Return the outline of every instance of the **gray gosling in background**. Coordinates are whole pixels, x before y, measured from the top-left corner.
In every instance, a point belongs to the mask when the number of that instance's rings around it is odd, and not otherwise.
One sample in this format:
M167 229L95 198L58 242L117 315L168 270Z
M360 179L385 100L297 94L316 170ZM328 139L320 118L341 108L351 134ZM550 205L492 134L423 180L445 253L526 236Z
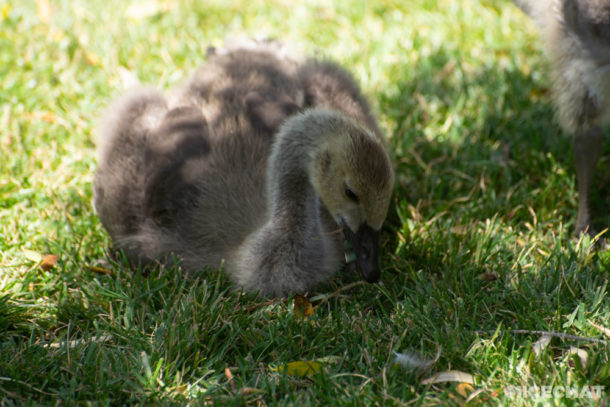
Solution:
M288 57L280 43L254 42L220 51L210 49L206 64L166 99L159 91L144 88L133 90L112 103L99 128L99 164L94 181L94 205L102 223L120 250L135 264L159 263L171 265L174 258L189 272L201 271L205 266L217 268L222 265L234 283L245 290L271 296L282 296L307 290L330 277L344 265L344 239L350 240L356 254L357 268L365 280L373 282L379 279L379 231L386 216L394 183L394 176L390 158L381 140L381 131L357 85L347 72L333 63Z
M602 127L610 117L610 0L513 0L519 7L532 17L540 28L542 40L550 59L553 98L557 109L557 117L564 130L574 134L574 154L577 177L579 200L578 214L575 227L575 233L587 232L595 236L595 230L591 224L590 195L595 168L600 156L603 137Z

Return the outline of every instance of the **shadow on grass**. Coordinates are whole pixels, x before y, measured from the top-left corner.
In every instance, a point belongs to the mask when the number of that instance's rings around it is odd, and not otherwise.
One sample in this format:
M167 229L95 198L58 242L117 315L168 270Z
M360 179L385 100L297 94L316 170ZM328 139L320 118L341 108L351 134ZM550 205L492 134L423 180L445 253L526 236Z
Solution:
M444 347L439 365L470 370L477 364L476 353L468 355L464 345L478 343L478 332L485 331L483 338L491 338L496 329L505 332L514 329L600 334L591 330L586 316L606 312L603 299L607 294L607 271L610 267L608 254L594 252L588 243L577 241L572 235L577 203L571 138L562 133L555 121L549 91L519 69L504 69L496 62L474 69L443 50L420 61L420 66L394 67L403 72L404 81L377 95L381 110L394 125L390 143L397 169L397 184L384 239L387 256L383 278L385 294L378 303L394 324L393 336L399 338L396 348L425 349L432 354L437 346ZM595 223L610 225L607 158L599 163L596 181L601 186L593 195ZM607 360L602 351L592 353L596 359L587 368L576 373L584 383L604 384ZM501 334L496 346L505 347L507 355L520 347L526 356L537 336L514 336ZM538 376L544 381L548 371L539 368ZM493 366L480 365L479 369L493 371ZM606 142L604 154L608 157L610 149Z
M106 269L112 274L93 277L91 272L79 267L55 270L58 279L52 286L49 295L55 301L45 304L46 313L52 314L46 321L38 315L34 324L27 310L32 304L19 298L0 297L0 329L6 328L0 340L0 402L5 397L20 404L32 400L71 400L80 402L95 400L115 404L150 403L162 399L185 400L186 390L171 392L161 382L171 370L174 381L189 380L193 374L197 377L216 370L210 365L233 364L252 352L261 352L261 347L253 343L252 331L266 322L255 321L255 314L245 311L257 299L230 291L230 285L220 271L208 272L205 279L187 278L178 270L156 268L149 270L147 277L119 262ZM36 280L41 270L33 269L24 276L25 281ZM202 389L214 387L215 379L200 384ZM238 323L229 323L236 313L240 314Z
M592 255L571 236L576 207L571 138L563 134L556 124L548 90L517 68L503 68L496 62L475 69L443 50L420 61L420 66L394 68L403 71L404 81L378 95L381 110L395 126L392 130L391 146L397 167L397 184L384 242L387 252L392 253L385 264L388 271L384 279L393 288L396 301L410 301L425 325L440 326L455 318L455 334L461 334L466 329L494 329L501 325L531 329L561 329L561 317L572 312L580 302L595 304L595 290L603 286L608 260L603 256ZM602 209L610 206L606 170L595 175L602 187L593 196L598 223L609 224L610 216Z
M500 216L518 226L530 216L515 208L530 206L538 217L552 221L563 219L563 223L571 227L576 213L576 198L571 136L562 133L555 121L549 90L515 67L503 68L496 62L475 69L447 52L441 51L421 61L418 67L394 67L403 70L404 81L397 84L395 90L377 95L382 111L395 126L392 130L391 147L397 167L396 204L404 200L417 205L421 213L429 218L454 207L467 209L470 218L483 219ZM603 157L599 165L594 184L598 186L593 192L594 221L602 225L610 224L610 217L605 211L610 205L608 160L610 144L605 142ZM532 68L545 71L547 66Z

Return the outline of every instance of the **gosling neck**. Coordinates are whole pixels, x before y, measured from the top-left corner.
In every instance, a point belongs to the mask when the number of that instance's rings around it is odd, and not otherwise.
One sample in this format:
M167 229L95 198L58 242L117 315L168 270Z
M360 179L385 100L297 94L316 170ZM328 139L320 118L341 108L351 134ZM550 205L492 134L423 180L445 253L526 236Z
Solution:
M321 147L325 144L327 139L334 136L340 120L335 113L322 109L312 109L292 117L281 127L271 153L268 174L268 194L270 201L270 213L271 221L287 228L296 233L312 233L314 228L319 233L320 227L318 214L320 202L312 183L313 163Z

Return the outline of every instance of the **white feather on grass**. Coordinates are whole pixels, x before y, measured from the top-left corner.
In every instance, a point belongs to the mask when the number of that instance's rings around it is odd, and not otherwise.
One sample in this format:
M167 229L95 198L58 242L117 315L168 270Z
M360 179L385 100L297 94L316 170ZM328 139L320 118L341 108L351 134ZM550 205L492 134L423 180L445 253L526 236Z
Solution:
M441 352L441 348L439 347L433 359L427 359L423 357L419 354L412 351L408 351L401 353L394 351L395 358L394 359L394 363L399 365L408 370L428 370L433 364L437 362L440 356Z

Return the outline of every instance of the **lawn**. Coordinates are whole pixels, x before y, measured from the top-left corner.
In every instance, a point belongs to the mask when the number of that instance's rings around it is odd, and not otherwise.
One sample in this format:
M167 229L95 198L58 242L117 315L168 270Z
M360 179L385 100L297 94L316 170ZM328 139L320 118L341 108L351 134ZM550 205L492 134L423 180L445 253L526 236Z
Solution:
M610 389L610 313L609 288L610 250L596 250L590 239L572 237L577 204L571 139L558 128L550 101L548 67L532 23L509 2L488 0L272 1L137 1L0 0L0 405L152 405L538 405L608 405ZM313 307L311 315L295 305L295 298L270 300L234 291L221 270L203 270L198 278L185 279L178 270L154 270L147 277L107 258L111 242L92 209L92 178L96 167L95 124L105 107L133 77L167 91L204 62L208 45L221 46L226 37L278 37L303 53L333 59L352 71L375 108L387 137L397 175L395 195L382 236L383 272L380 284L368 285L349 275L340 275L307 295ZM594 221L601 231L610 224L610 143L606 143L595 180ZM395 363L395 352L429 361L420 369ZM313 361L314 374L292 374L285 369L300 361Z

